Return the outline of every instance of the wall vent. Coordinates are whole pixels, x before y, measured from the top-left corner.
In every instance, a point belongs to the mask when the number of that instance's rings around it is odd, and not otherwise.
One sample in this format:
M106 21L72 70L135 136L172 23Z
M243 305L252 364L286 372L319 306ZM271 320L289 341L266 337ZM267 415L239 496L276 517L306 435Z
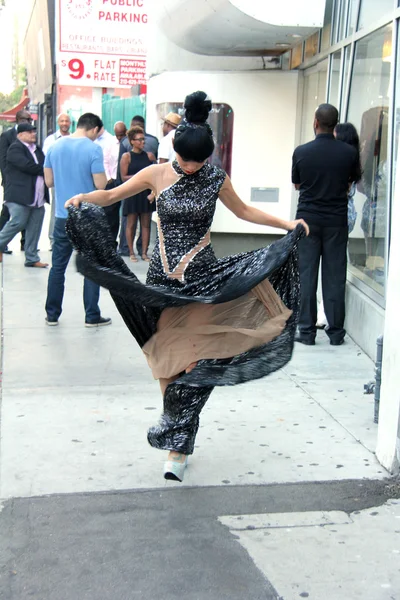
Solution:
M272 202L276 203L279 202L279 188L251 187L251 203L266 202L270 203Z

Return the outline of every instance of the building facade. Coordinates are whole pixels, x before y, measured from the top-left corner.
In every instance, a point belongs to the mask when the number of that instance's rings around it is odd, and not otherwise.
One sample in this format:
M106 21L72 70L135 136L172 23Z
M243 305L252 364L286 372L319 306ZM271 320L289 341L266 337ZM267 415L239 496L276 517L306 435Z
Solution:
M399 382L400 354L398 350L399 333L397 309L400 298L399 258L400 242L396 219L399 213L400 174L397 168L399 158L400 97L399 32L400 13L398 0L386 0L337 0L327 4L324 25L313 45L307 41L291 53L291 62L296 51L303 56L299 66L304 77L301 112L301 140L306 141L310 136L309 125L316 98L320 102L326 100L339 107L341 121L350 121L356 126L360 135L361 155L363 174L355 196L357 223L349 239L347 302L347 329L354 339L372 358L375 354L375 346L378 336L383 335L382 384L380 402L377 455L387 469L398 473L400 462L400 393Z
M24 42L24 50L27 72L29 96L32 109L37 110L37 121L40 141L55 130L57 115L62 112L70 115L73 131L80 114L91 111L101 116L104 103L116 98L130 100L145 95L146 38L147 34L147 0L111 3L112 10L105 10L104 0L92 0L83 2L79 0L32 0L31 11ZM144 102L138 101L135 114L145 112L140 110ZM115 121L106 123L110 130ZM116 120L123 118L118 114Z

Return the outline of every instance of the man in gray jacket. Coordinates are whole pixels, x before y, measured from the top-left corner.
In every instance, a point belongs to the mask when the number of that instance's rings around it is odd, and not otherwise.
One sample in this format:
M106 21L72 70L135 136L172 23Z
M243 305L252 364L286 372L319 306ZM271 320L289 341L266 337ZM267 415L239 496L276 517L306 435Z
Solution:
M16 125L2 133L0 137L0 168L2 179L2 185L5 189L6 181L6 166L7 152L10 146L17 138L17 128L19 124L26 123L32 123L32 118L30 113L25 110L21 110L16 113ZM9 211L4 203L0 215L0 230L2 230L4 226L10 218ZM21 231L21 250L24 251L25 237L25 232ZM5 247L4 252L6 254L12 254L12 252Z

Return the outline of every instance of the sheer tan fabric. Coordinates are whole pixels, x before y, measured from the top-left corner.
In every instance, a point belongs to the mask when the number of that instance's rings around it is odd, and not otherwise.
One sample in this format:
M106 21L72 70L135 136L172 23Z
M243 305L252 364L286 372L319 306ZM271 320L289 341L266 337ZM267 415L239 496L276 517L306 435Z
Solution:
M192 363L202 359L228 358L269 342L280 334L291 314L277 295L269 281L265 280L249 293L235 300L220 304L192 304L182 307L173 307L164 309L159 320L156 333L145 345L143 349L155 379L172 377L183 371Z
M181 259L177 266L171 271L170 271L166 254L165 247L164 237L159 220L157 220L157 224L160 248L160 253L164 271L169 278L175 278L184 283L184 277L185 269L198 253L210 243L210 231L208 230L204 237L200 240L198 244L193 248L184 256Z

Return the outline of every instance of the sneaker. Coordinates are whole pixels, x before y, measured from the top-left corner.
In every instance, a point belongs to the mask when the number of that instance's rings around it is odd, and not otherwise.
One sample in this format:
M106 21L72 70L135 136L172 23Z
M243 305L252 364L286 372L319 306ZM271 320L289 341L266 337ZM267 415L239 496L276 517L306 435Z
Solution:
M110 325L112 323L112 319L110 318L108 318L100 317L99 321L93 323L85 322L85 327L97 327Z
M46 316L45 321L48 326L58 326L59 324L58 320L54 319L50 319L47 317Z

